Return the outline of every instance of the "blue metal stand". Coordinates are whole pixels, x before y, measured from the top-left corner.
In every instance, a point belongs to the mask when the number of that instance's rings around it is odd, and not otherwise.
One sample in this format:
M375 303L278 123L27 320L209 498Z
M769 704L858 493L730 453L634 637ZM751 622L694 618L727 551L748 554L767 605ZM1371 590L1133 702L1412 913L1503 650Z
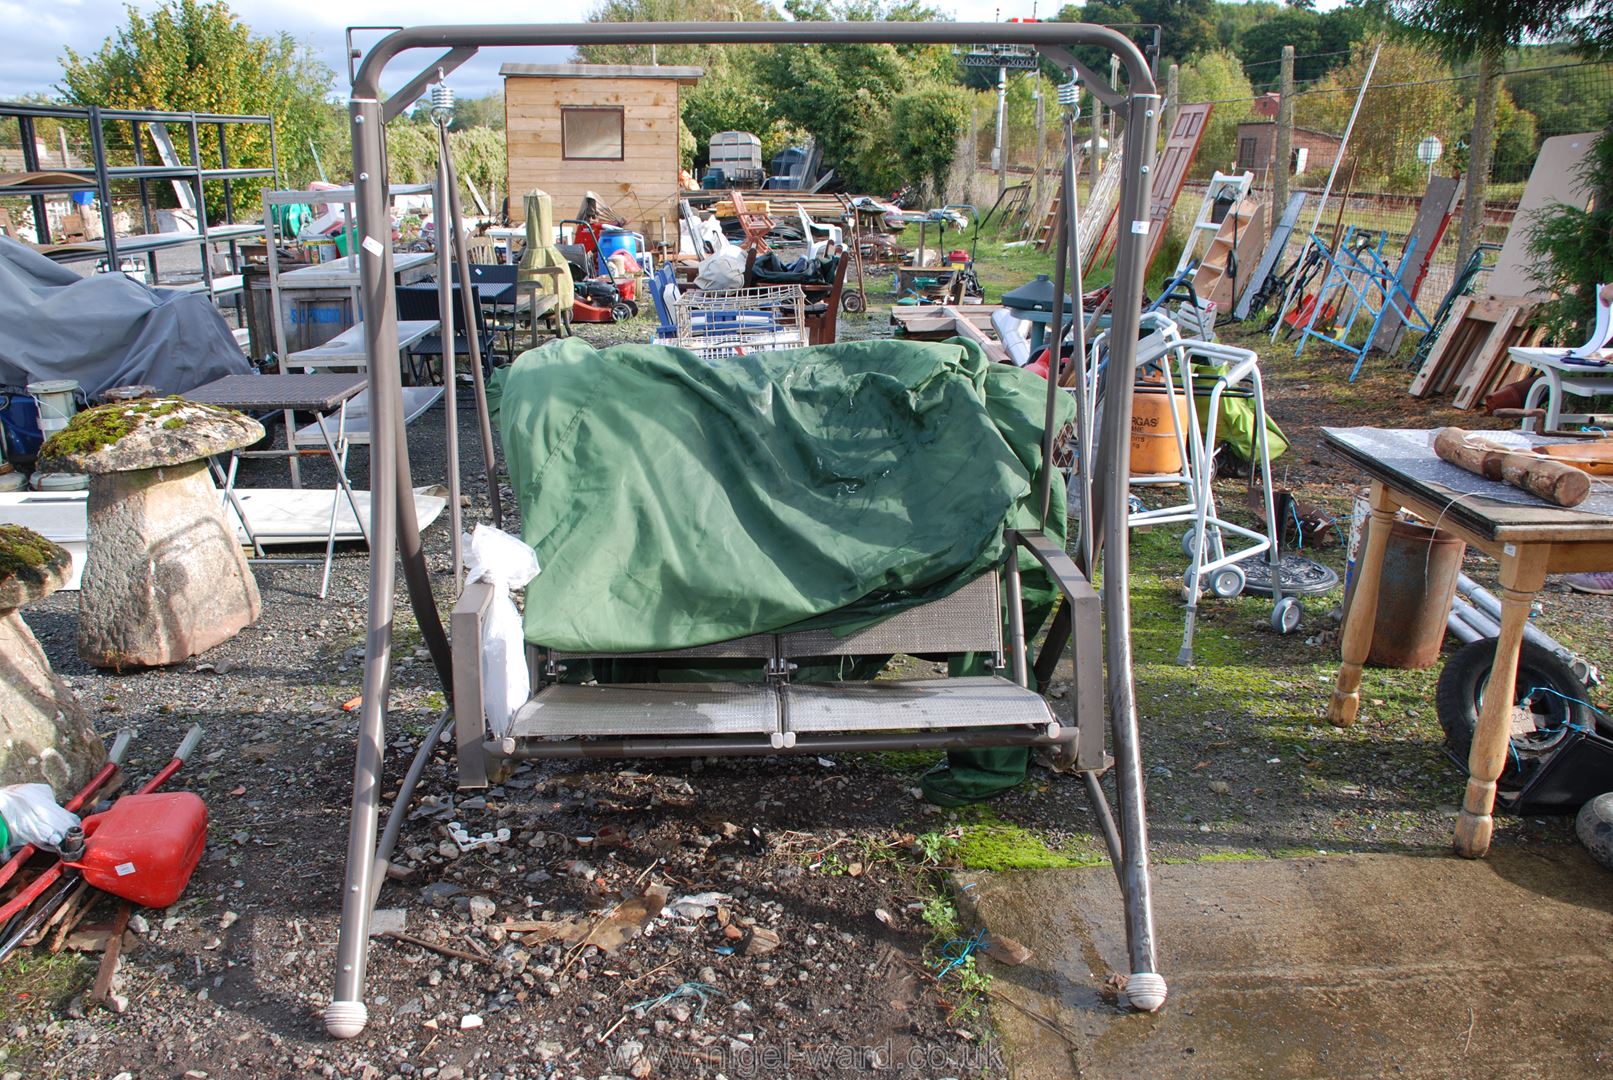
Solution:
M1337 250L1332 252L1313 232L1308 238L1328 265L1294 354L1300 356L1307 341L1314 336L1356 358L1348 381L1356 380L1380 325L1390 313L1418 332L1427 335L1433 328L1382 253L1388 234L1379 230L1374 242L1366 231L1358 233L1352 225L1345 232ZM1331 322L1335 337L1316 327L1331 294L1349 293L1347 313ZM1357 321L1364 313L1371 321L1359 346L1349 344ZM1417 237L1410 237L1401 261L1410 260L1415 252Z

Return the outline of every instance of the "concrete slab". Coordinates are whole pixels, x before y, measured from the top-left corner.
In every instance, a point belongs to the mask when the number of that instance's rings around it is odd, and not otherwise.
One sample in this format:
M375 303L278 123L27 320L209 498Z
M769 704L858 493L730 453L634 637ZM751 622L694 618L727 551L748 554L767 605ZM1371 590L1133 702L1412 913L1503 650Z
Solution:
M1576 1078L1613 1075L1613 878L1575 846L1549 849L1498 849L1481 862L1447 856L1369 855L1168 865L1156 868L1154 893L1161 968L1171 992L1161 1013L1145 1016L1120 1009L1104 981L1114 971L1126 972L1122 907L1110 868L956 875L964 920L1032 948L1033 958L1014 968L991 961L993 1010L1017 1080L1128 1077L1435 1077Z

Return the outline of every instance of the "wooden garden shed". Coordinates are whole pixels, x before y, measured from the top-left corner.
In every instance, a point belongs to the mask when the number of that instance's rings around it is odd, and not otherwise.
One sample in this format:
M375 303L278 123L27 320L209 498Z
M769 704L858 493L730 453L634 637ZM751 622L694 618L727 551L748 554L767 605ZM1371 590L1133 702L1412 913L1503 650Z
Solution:
M500 69L505 81L507 177L512 219L523 215L522 195L536 187L552 195L557 218L573 216L587 192L594 192L635 227L653 237L662 217L675 224L679 191L679 128L681 87L694 85L703 73L700 67L670 66L507 63Z

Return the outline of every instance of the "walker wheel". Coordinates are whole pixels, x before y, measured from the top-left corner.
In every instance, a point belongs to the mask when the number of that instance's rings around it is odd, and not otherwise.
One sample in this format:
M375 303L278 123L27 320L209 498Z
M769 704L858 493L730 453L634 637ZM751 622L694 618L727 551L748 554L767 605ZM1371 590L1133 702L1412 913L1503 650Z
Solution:
M1196 529L1191 527L1183 533L1181 539L1181 548L1185 556L1190 559L1194 557L1196 547L1195 538Z
M1243 592L1246 581L1243 571L1234 564L1215 571L1209 578L1209 588L1216 597L1223 599L1235 598Z
M1271 616L1272 630L1281 635L1289 634L1299 627L1304 612L1297 597L1285 597L1274 605Z

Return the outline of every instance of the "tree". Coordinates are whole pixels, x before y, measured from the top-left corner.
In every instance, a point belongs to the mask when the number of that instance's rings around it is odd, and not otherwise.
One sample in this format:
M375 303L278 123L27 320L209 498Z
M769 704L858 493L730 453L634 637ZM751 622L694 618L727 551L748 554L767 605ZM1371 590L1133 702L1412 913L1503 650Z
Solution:
M966 91L954 86L933 85L903 93L892 102L890 113L897 157L907 178L919 180L929 203L943 201L946 180L959 138L967 131L968 100Z
M776 122L772 101L758 73L758 59L770 49L766 46L680 45L656 46L589 45L577 48L577 60L586 63L647 64L653 59L660 64L701 67L702 79L680 95L683 124L695 144L694 163L704 162L711 135L724 130L748 130L763 140L764 159L784 146L796 132ZM775 21L780 14L765 0L605 0L588 16L592 22L663 21Z
M1470 143L1471 150L1458 245L1458 266L1464 263L1480 240L1484 221L1484 199L1494 152L1497 91L1506 53L1526 41L1552 40L1567 32L1582 5L1551 0L1388 0L1390 9L1414 35L1426 41L1452 63L1478 62L1478 75L1474 92L1475 112ZM1610 0L1598 0L1594 7L1606 10L1613 5Z
M1194 176L1208 177L1214 170L1231 171L1236 155L1236 127L1252 115L1253 89L1236 57L1231 52L1215 51L1200 55L1180 70L1180 94L1182 103L1214 102L1193 167Z
M775 21L781 16L768 0L603 0L588 16L589 22L674 22ZM754 51L755 46L689 45L580 45L575 53L579 62L601 64L649 64L653 61L666 65L714 66L731 54Z
M332 72L289 35L259 36L235 16L224 0L165 0L147 14L129 5L127 23L88 57L66 48L61 59L63 79L56 89L68 103L116 108L231 114L272 114L283 181L298 185L316 177L311 146L341 124L340 114L324 100L334 81ZM241 125L229 135L230 165L237 167L268 167L271 157L269 140L264 129ZM245 212L257 207L265 179L236 181L232 186L236 211ZM199 134L204 163L218 165L217 132L204 127ZM209 217L223 217L223 185L207 185Z
M1603 119L1613 114L1613 81L1607 78L1605 70L1588 67L1570 72L1548 70L1536 73L1521 72L1506 75L1505 86L1517 105L1535 116L1539 133L1548 135L1594 130ZM1566 62L1565 56L1530 56L1527 67Z
M928 86L950 84L956 68L949 49L939 46L858 45L799 45L768 50L757 58L757 70L777 118L813 135L828 161L832 161L842 181L853 189L879 191L892 189L909 179L892 137L891 103L909 91ZM937 18L936 12L909 3L887 8L865 0L841 4L818 0L787 0L786 9L796 21Z
M496 91L481 96L456 98L450 130L455 132L477 128L489 128L502 131L505 127L505 106L502 92Z
M1537 277L1552 290L1556 298L1542 306L1541 316L1552 336L1548 340L1567 342L1588 337L1594 317L1596 289L1613 277L1613 175L1613 108L1602 116L1601 132L1582 167L1581 177L1593 197L1585 210L1557 202L1530 221L1529 251L1538 261Z
M1357 188L1371 183L1420 190L1427 172L1414 156L1417 142L1434 133L1449 147L1453 145L1462 103L1449 78L1451 72L1438 56L1407 42L1371 36L1356 44L1348 61L1307 92L1296 96L1295 125L1342 135L1375 49L1379 50L1377 63L1345 154L1355 162Z
M1245 29L1233 47L1256 87L1273 87L1277 79L1278 65L1284 44L1295 47L1295 80L1300 87L1315 82L1342 63L1352 47L1380 20L1360 7L1343 6L1321 14L1308 7L1290 5Z

